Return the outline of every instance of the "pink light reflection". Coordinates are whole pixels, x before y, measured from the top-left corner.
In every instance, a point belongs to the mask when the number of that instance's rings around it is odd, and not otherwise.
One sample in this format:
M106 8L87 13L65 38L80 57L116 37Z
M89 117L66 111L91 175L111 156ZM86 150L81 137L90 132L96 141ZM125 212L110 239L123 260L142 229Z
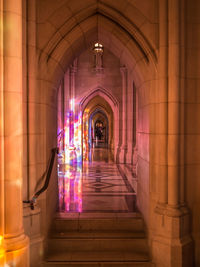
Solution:
M63 145L63 150L60 150L59 158L58 163L58 176L59 198L59 211L64 212L82 212L82 122L82 113L78 111L78 107L76 104L74 98L69 101L69 110L66 112L65 117L63 133L62 135L59 135L58 141L59 147L61 147L60 143L64 144ZM59 133L63 130L59 129Z
M82 166L81 164L75 165L76 164L71 165L69 164L59 164L59 168L60 170L58 173L59 196L59 211L64 212L82 212Z

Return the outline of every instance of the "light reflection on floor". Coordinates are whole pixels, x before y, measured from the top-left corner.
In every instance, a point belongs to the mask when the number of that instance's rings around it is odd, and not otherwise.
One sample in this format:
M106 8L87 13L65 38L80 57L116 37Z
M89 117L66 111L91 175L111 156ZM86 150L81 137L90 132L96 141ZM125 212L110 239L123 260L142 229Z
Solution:
M113 162L112 156L108 149L104 148L94 148L90 150L87 158L88 160L83 162L83 164L72 162L69 164L64 164L61 155L60 155L58 163L58 175L59 197L59 211L68 213L73 212L132 212L136 211L135 203L136 201L136 195L123 170L125 165L118 165Z

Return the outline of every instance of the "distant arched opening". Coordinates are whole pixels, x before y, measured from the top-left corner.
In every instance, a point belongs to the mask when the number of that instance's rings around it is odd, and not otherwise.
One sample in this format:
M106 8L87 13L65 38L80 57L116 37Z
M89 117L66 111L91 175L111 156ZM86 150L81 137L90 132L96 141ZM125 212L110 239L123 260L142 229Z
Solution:
M109 134L109 124L107 115L100 109L96 109L91 115L89 119L89 134L90 146L99 146L106 147L108 146Z

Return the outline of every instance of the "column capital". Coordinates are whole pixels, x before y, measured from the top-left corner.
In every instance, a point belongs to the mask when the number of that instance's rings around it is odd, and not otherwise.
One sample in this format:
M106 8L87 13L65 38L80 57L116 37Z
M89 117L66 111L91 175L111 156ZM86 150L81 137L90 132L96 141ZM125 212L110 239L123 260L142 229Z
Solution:
M127 74L127 68L125 66L121 66L120 69L121 74L123 75Z
M75 74L77 71L77 57L70 66L69 70L70 68L70 75Z
M77 71L77 67L73 66L70 66L70 75L72 75L76 73Z

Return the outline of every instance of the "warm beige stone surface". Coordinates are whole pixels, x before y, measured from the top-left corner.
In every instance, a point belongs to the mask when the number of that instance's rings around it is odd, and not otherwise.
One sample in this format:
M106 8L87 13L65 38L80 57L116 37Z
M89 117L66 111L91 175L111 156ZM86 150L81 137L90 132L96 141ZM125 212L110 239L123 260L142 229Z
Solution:
M23 66L22 65L21 59L12 55L9 57L5 57L4 62L5 79L8 81L8 86L6 90L6 91L15 92L20 92L21 94L22 80L18 73L19 69ZM10 70L10 66L14 66L13 70L12 72L8 71ZM14 46L11 50L15 50Z
M0 227L1 243L1 249L3 249L4 259L2 266L6 265L25 266L29 265L29 251L28 247L29 243L28 237L24 235L22 216L23 212L22 208L22 204L23 158L23 123L22 108L23 104L22 89L23 82L22 71L22 13L22 1L17 1L17 3L11 0L7 1L1 1L1 8L3 8L1 16L1 70L1 102L2 104L1 109L1 181L0 189L1 187L1 210L2 210Z
M0 222L0 236L3 232L4 209L7 217L17 219L7 224L6 229L14 234L22 229L21 193L22 177L23 172L23 195L26 200L34 193L36 184L44 172L50 156L50 150L56 146L57 116L57 89L65 74L65 86L68 82L65 73L76 57L78 60L78 68L75 78L76 95L80 100L98 87L105 89L117 100L119 114L115 115L117 109L113 109L114 123L117 133L114 141L116 154L121 148L125 149L120 160L136 164L138 179L138 205L146 221L154 261L157 266L191 266L190 231L194 240L196 266L200 265L199 242L199 207L200 125L199 121L200 107L200 16L200 5L198 0L183 1L171 0L134 0L128 1L96 0L51 0L23 1L23 13L20 0L0 1L4 11L1 38L1 61L0 66L1 78L1 119L1 146L5 151L0 154L1 165L0 184L1 195ZM37 214L42 230L38 230L38 221L33 221L39 235L46 235L56 204L56 169L54 169L49 191L40 198L41 213ZM92 72L93 56L91 49L97 40L104 45L104 74L97 76ZM127 67L127 94L123 95L122 77L120 71L121 66ZM182 206L187 204L190 211L190 218L184 215ZM133 81L135 85L137 98L135 112L134 108ZM9 206L4 201L4 194L7 202L14 197L17 201ZM26 218L28 234L31 213ZM37 243L38 248L42 248L42 239ZM31 245L36 256L37 246ZM180 230L180 224L185 225L184 231ZM24 266L25 255L19 266ZM13 255L9 255L10 261L14 261ZM188 219L191 223L191 231L188 225ZM136 129L133 129L134 121Z

